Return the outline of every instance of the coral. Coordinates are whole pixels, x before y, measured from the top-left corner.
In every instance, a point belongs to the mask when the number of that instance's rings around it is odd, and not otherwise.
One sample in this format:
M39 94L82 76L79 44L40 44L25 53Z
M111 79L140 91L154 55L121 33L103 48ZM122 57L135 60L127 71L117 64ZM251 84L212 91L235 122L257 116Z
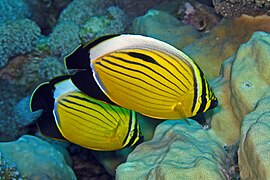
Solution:
M23 126L26 126L30 124L35 120L41 115L41 113L40 111L32 112L31 113L29 105L30 103L30 96L27 96L20 100L16 105L13 110L14 113L13 114L14 116L13 117L15 121L19 124Z
M268 92L264 96L264 98L260 99L256 105L255 110L245 116L241 128L241 133L239 153L239 162L240 174L242 179L268 179L270 176L270 163L269 165L270 160L269 143L270 136L269 132L270 128L270 108L269 110L270 104L270 89L268 85ZM270 38L269 34L267 38Z
M57 25L53 30L49 37L49 46L53 55L58 56L64 57L65 56L72 52L80 43L79 35L79 26L78 26L74 23L67 21L57 24Z
M8 179L16 180L20 178L22 180L23 180L20 176L20 174L15 164L10 162L6 160L5 159L0 151L0 180L10 180Z
M267 13L270 9L270 4L268 1L262 0L217 0L213 0L213 2L216 12L221 14L222 15L227 18L234 18L239 17L244 14L254 16L262 15Z
M116 179L174 179L225 179L225 174L227 171L223 166L225 163L225 151L222 144L215 134L212 130L204 130L196 121L190 121L190 125L183 121L165 121L156 128L153 139L137 146L133 152L128 157L127 161L116 168Z
M119 8L115 6L110 6L107 10L106 14L101 16L93 16L86 21L86 22L80 30L79 34L82 42L84 44L95 38L99 37L106 34L115 34L124 32L125 29L127 24L127 18L124 12Z
M6 21L12 20L25 18L29 18L31 15L28 5L23 1L25 0L18 0L14 1L8 0L1 0L0 3L0 23L2 23Z
M16 122L13 109L14 109L14 107L20 99L20 97L21 97L25 96L25 92L23 87L21 86L17 86L9 83L9 82L2 80L0 80L0 93L1 91L0 98L0 141L6 141L13 140L26 133L28 129L24 127Z
M176 16L180 18L186 24L192 25L194 27L198 30L200 31L207 32L217 25L220 21L221 18L216 14L213 8L197 2L191 3L186 2L181 6L179 6Z
M201 37L201 34L195 30L192 26L186 26L180 21L168 13L162 11L154 10L150 10L143 16L139 17L134 20L132 28L132 33L145 35L148 36L153 37L166 42L180 49L189 44L193 42L198 38Z
M56 24L57 19L60 13L71 1L72 0L58 0L54 1L42 0L35 1L31 0L24 0L26 1L32 13L31 20L35 21L38 24L42 31L42 34L48 35L51 31L52 27Z
M84 24L91 16L95 16L102 15L107 8L113 4L113 1L101 0L90 0L92 1L86 0L73 0L63 11L60 15L59 20L59 22L64 22L66 21L74 23L79 26Z
M0 48L0 68L4 67L7 63L9 58L13 56L26 53L32 51L35 46L35 41L39 38L40 34L40 28L32 21L28 19L21 19L19 20L9 21L0 25L0 43L1 41Z
M219 109L216 109L217 113L214 114L211 122L212 128L223 140L226 144L234 144L240 138L240 128L244 117L255 109L257 104L260 99L264 98L269 90L270 83L269 79L270 75L269 72L270 62L268 57L270 56L270 35L264 32L255 32L248 42L240 46L236 54L226 61L224 63L221 75L213 84L213 90L220 102Z
M2 152L3 156L12 162L16 163L18 171L20 172L21 176L27 179L35 177L46 177L46 179L76 179L75 175L71 168L67 165L63 155L55 148L48 143L34 136L24 135L16 141L10 142L4 142L0 143L0 152Z
M53 57L45 57L39 64L39 77L44 80L49 80L53 78L61 75L66 74L68 73L64 66L64 64L60 62L57 58Z
M115 0L115 4L118 6L119 6L126 12L130 15L133 16L140 16L146 13L147 11L148 10L152 8L158 4L162 3L163 2L167 2L164 0L146 0L142 1L124 0Z
M235 53L239 47L239 45L248 41L253 33L258 30L263 31L270 32L270 25L269 23L270 17L266 16L255 17L247 16L242 16L241 18L237 18L233 20L223 19L219 25L218 25L208 33L204 35L201 39L195 41L182 49L185 53L189 55L201 68L205 74L208 79L212 79L218 76L221 65L224 61Z

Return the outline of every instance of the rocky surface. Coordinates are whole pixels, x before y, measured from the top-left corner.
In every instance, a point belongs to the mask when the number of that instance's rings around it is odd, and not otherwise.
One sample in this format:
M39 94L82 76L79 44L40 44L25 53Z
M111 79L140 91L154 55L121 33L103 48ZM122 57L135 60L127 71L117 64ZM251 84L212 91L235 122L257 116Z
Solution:
M243 44L238 50L237 53L225 62L222 69L222 73L220 78L216 79L213 89L220 103L219 108L212 118L211 125L212 129L228 144L233 144L238 141L240 134L240 129L244 116L254 110L258 101L265 96L269 89L270 82L269 78L270 76L268 67L270 67L269 54L269 34L262 32L256 32L247 43Z
M160 178L165 179L226 179L226 170L223 166L225 163L225 151L221 142L212 130L205 130L196 122L190 120L190 125L183 121L167 121L160 124L156 129L153 139L147 142L143 143L136 147L134 151L128 156L127 162L120 165L116 171L116 179L156 179Z
M186 25L175 17L165 12L157 10L150 10L143 16L139 17L134 20L132 28L132 33L136 34L140 34L156 38L157 39L164 41L180 49L189 44L193 42L197 39L201 37L201 35L196 29L189 25L189 26Z
M59 179L75 180L76 178L74 173L70 167L66 163L66 161L62 153L48 143L38 138L33 136L25 135L20 138L16 141L10 142L4 142L0 143L0 151L5 159L16 164L17 169L22 177L28 179L41 179L45 177L45 179Z
M205 34L203 37L196 41L183 48L183 51L187 54L201 67L205 74L208 79L213 79L219 75L219 71L221 66L224 61L235 53L241 44L247 42L250 38L253 33L257 31L261 31L270 32L270 23L269 25L270 18L267 16L261 16L255 17L247 16L243 16L233 20L223 19L220 24L215 27L210 32ZM211 66L211 68L208 67Z

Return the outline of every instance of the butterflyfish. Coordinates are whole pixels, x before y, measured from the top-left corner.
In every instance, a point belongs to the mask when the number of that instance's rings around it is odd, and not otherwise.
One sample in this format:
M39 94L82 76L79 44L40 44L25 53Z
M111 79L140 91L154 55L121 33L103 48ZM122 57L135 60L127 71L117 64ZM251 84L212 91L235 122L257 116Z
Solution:
M170 119L193 118L202 124L206 124L202 113L217 106L218 102L206 79L202 71L194 61L181 51L166 43L156 39L139 35L121 34L123 35L112 35L104 36L95 40L84 46L81 45L65 58L65 66L69 69L81 69L71 78L74 84L83 92L94 98L110 103L114 103L120 106L140 113L147 116L159 119ZM95 87L95 91L102 91L109 99L109 101L98 96L91 91L91 87Z
M94 150L108 151L121 149L125 147L132 146L142 141L142 136L140 132L140 129L135 112L118 106L114 106L106 103L101 102L88 96L80 91L78 89L72 82L69 76L61 76L38 86L32 94L30 105L31 110L34 111L41 109L43 110L41 117L37 120L37 124L42 134L55 139L66 140L86 148Z

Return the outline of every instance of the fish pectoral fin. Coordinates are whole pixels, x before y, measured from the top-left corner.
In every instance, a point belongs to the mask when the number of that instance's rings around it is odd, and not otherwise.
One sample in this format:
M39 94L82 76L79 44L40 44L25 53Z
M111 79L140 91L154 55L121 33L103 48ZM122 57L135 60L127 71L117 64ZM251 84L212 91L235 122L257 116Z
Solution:
M81 91L85 94L93 98L112 105L117 105L112 101L107 97L107 96L100 88L96 82L91 71L84 70L79 72L78 72L71 77L71 79L74 85Z
M64 61L65 63L65 67L68 69L90 69L90 62L89 53L88 49L82 47L84 46L81 45L77 47L72 53L65 57Z
M58 140L67 141L62 135L58 128L54 119L53 113L49 111L45 112L43 112L41 116L37 121L36 123L42 135L44 135L44 136Z

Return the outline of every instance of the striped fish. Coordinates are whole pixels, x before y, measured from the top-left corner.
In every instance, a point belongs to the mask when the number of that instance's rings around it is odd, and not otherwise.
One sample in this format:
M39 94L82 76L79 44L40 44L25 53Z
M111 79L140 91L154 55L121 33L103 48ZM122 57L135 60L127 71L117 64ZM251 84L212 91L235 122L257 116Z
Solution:
M206 79L203 73L193 60L179 50L164 42L152 38L139 35L110 35L99 38L85 46L79 46L75 51L65 58L65 64L68 69L83 69L72 77L73 83L82 91L92 97L110 103L114 103L125 108L133 110L150 117L161 119L170 119L193 118L203 125L205 122L203 113L217 106L217 100ZM102 91L110 100L106 100L99 96L101 92L97 95L92 93ZM91 90L94 86L95 92Z
M32 111L35 111L39 109L43 109L43 112L40 118L37 122L42 134L57 139L64 139L89 149L107 151L120 149L128 146L132 146L142 140L142 137L140 133L140 129L135 112L121 107L103 103L95 99L91 98L77 89L71 81L69 76L62 76L64 77L59 77L49 82L41 84L33 93L30 106Z

